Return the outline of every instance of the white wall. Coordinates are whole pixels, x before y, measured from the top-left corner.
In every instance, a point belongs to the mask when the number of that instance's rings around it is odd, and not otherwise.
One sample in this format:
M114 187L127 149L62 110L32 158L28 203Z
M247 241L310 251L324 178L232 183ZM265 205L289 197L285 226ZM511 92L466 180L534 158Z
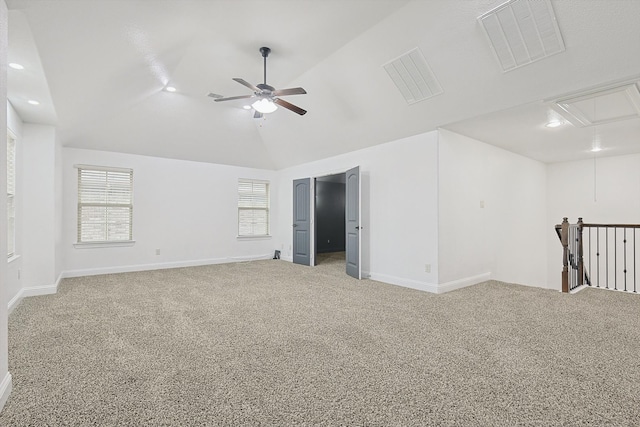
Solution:
M54 206L54 246L55 250L54 257L54 273L56 277L61 277L63 269L62 247L63 225L63 168L62 145L56 134L56 138L54 150L54 189L55 193Z
M461 135L445 130L439 130L439 160L440 164L439 189L439 277L441 285L447 287L475 283L491 278L511 283L547 287L545 226L546 204L546 170L544 164Z
M280 193L277 202L280 212L277 220L279 232L276 241L276 249L282 250L283 258L291 260L292 232L292 181L299 178L314 177L343 172L355 166L360 166L362 178L362 254L363 272L380 281L424 290L437 291L438 276L437 183L438 166L437 161L437 131L412 137L326 159L297 166L279 171L278 178ZM425 264L431 264L431 273L425 272Z
M23 215L16 220L23 222L22 241L22 288L34 288L51 287L55 285L57 278L55 264L55 235L56 231L55 214L56 189L55 182L55 164L56 132L53 126L29 124L24 124L22 142L23 147L22 176L22 183Z
M20 274L22 269L22 236L24 225L22 220L23 216L22 202L23 196L22 179L23 169L22 165L23 153L23 145L22 141L23 129L23 124L21 119L11 104L7 102L7 127L16 139L15 151L16 157L16 189L15 204L16 210L15 239L15 256L10 259L8 264L7 279L7 296L9 303L15 302L19 295L21 288Z
M640 154L598 158L591 160L556 163L547 165L547 199L548 211L546 228L552 231L555 224L560 224L563 217L568 217L571 224L575 224L579 216L588 223L640 224ZM548 281L553 287L560 288L561 284L562 258L562 248L555 232L547 232L548 262Z
M239 178L251 178L271 181L272 202L278 198L277 187L274 183L275 172L271 171L135 155L68 148L63 148L63 203L62 210L63 226L60 244L63 273L67 276L227 262L249 259L272 257L275 244L272 239L237 239L237 183ZM134 190L133 233L135 244L129 247L88 248L74 248L77 238L77 173L76 164L82 164L128 168L133 168ZM276 213L272 210L272 233L276 231L275 220ZM160 249L160 255L156 255L156 249Z
M7 289L7 263L3 261L0 265L0 293L2 302L0 306L0 411L6 402L11 391L11 376L8 370L8 315L7 304L8 300ZM6 147L7 111L7 57L8 47L7 43L8 35L7 9L5 1L0 1L0 145ZM0 153L0 188L6 188L6 149L2 149ZM6 209L0 209L0 230L7 230L7 216ZM0 248L7 248L6 232L0 232ZM0 206L6 206L6 191L0 191Z

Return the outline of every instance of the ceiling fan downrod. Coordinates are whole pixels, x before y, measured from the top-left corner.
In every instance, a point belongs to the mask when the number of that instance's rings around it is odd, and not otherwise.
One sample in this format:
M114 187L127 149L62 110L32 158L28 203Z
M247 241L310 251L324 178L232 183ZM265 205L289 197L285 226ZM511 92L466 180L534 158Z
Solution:
M266 61L268 56L271 51L271 49L267 47L261 47L259 50L261 53L263 57L263 65L264 73L263 71L264 76L264 80L263 84L266 85Z

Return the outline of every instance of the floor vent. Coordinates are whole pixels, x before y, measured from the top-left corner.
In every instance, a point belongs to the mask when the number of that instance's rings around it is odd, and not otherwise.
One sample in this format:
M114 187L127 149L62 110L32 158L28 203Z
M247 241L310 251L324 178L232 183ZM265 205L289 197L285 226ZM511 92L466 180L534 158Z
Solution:
M492 48L502 68L506 72L564 51L565 47L550 0L511 0L482 15L478 19L486 33Z
M443 93L443 89L436 78L418 47L399 57L383 65L383 66L409 105L410 105L437 95Z

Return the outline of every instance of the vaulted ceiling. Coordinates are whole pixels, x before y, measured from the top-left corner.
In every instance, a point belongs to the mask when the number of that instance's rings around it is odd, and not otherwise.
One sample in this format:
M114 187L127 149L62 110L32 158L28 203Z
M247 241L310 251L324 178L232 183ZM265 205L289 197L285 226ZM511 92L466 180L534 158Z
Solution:
M25 122L55 125L64 146L112 151L269 169L279 169L445 127L545 162L590 156L592 132L570 124L557 134L544 127L551 99L622 81L634 83L640 79L640 0L552 0L565 51L504 73L477 18L504 2L489 0L173 0L82 0L6 0L9 7L9 61L25 65L25 70L9 70L8 98ZM309 93L285 98L308 111L303 117L281 108L259 120L239 102L216 103L206 94L212 92L226 96L250 94L250 90L231 79L238 76L254 84L262 82L261 46L269 46L267 83L278 88L303 86ZM420 102L408 104L382 65L418 47L444 92ZM640 151L640 118L608 125L622 130L610 130L602 143L609 155ZM168 84L178 89L173 94L164 90ZM32 98L40 102L37 106L26 103Z

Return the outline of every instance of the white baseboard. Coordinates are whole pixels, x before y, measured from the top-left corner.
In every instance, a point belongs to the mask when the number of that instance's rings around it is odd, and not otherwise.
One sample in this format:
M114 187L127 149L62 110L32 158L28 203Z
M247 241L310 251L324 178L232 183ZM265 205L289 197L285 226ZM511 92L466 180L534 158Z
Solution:
M451 291L480 283L487 281L491 279L491 274L492 273L489 272L478 275L464 278L444 283L438 284L438 293L442 293Z
M363 279L367 274L370 279L385 283L438 294L452 291L458 289L486 281L491 279L491 273L484 273L480 275L470 277L444 283L436 284L408 279L382 274L371 272L363 272Z
M260 260L272 259L273 254L264 254L248 256L219 258L161 263L133 265L127 266L119 266L89 269L73 270L64 271L61 277L67 278L98 275L105 274L111 274L144 271L178 268L220 264Z
M385 283L404 287L434 293L438 293L438 285L426 282L416 281L411 279L407 279L373 272L368 273L370 279L373 280ZM363 273L363 278L365 275Z
M24 296L23 293L23 289L20 289L16 295L8 302L8 314L12 314L11 313L19 304Z
M46 295L56 294L58 287L58 281L56 284L23 288L21 291L22 293L22 297L28 297Z
M24 297L28 297L45 295L56 294L60 283L63 278L63 272L58 277L55 283L51 285L47 285L28 287L21 288L18 292L8 303L8 314L10 314L19 304Z
M0 384L0 411L2 410L7 401L12 390L12 377L8 371Z

